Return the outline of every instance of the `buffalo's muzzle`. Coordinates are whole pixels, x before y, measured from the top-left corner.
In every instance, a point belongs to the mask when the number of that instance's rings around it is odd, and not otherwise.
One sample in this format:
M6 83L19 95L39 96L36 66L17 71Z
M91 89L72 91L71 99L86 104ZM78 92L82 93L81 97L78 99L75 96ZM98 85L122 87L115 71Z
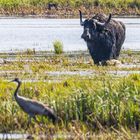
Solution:
M91 38L91 34L89 33L89 29L87 28L83 30L85 31L84 32L81 37L82 38L86 40L92 39Z

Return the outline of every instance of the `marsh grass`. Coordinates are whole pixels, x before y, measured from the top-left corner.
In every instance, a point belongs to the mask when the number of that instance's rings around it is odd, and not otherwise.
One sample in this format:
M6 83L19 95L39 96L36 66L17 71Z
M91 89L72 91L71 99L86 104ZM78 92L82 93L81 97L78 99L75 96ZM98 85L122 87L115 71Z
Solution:
M49 52L38 52L31 50L33 51L28 52L28 51L21 53L23 52L11 54L0 54L1 61L2 60L3 60L1 64L0 65L0 74L1 78L10 79L12 79L16 77L22 78L28 80L61 80L66 79L69 77L74 77L75 75L61 74L60 75L59 72L75 72L77 76L78 75L83 72L92 72L92 74L86 76L88 77L90 76L91 80L94 75L106 74L112 71L116 72L126 71L126 73L130 71L136 72L135 71L140 71L140 57L139 52L126 51L121 53L119 60L123 63L124 67L114 66L101 67L94 65L94 64L90 56L87 52L81 52L78 54L71 54L73 53L68 54L64 53L60 55L56 55L55 53ZM49 72L58 72L58 73L53 75L49 74ZM126 67L130 65L131 66L132 64L132 67ZM122 76L120 75L115 75L118 76Z
M83 54L78 56L66 55L64 54L60 57L56 57L55 54L47 56L47 54L39 58L37 52L34 54L25 53L15 54L11 57L16 61L5 61L10 56L2 53L2 58L4 58L5 62L0 65L0 70L6 71L15 70L15 73L5 73L1 76L0 83L0 132L7 133L15 133L13 132L28 133L38 135L46 135L51 137L67 136L71 135L73 137L84 138L88 137L101 138L117 138L118 134L123 138L138 138L139 134L136 133L136 125L140 122L139 104L134 101L134 96L140 98L140 74L133 74L128 76L119 77L121 76L112 76L108 74L108 70L124 70L120 68L112 66L103 67L95 66L91 61L90 57ZM17 104L13 96L13 93L17 85L13 83L8 83L8 81L18 76L23 82L19 94L28 98L34 99L49 105L50 107L54 109L59 118L59 123L54 125L45 117L38 116L37 119L40 123L40 124L33 121L29 128L27 128L27 123L28 119L27 114L24 113ZM94 70L97 74L89 76L84 76L76 75L72 76L64 75L56 77L47 75L46 71L74 71L76 70ZM122 52L121 56L127 63L133 62L133 58L139 59L139 52L135 53L128 51L126 52ZM44 81L50 79L59 79L60 77L61 81L54 83L55 82ZM135 137L132 132L132 131L135 131ZM39 80L33 82L32 79ZM129 68L128 68L126 70L133 70ZM29 61L22 61L25 59ZM132 69L137 70L139 69L137 68Z
M113 77L106 75L99 76L92 79L81 80L81 78L79 77L70 78L59 83L38 82L32 83L29 82L23 83L19 94L23 96L37 100L47 104L54 109L59 117L60 122L54 128L53 124L44 117L43 118L44 124L39 125L33 121L32 125L27 130L27 116L19 107L16 103L12 96L16 86L15 84L9 84L1 79L0 84L0 121L0 132L21 131L34 132L38 133L42 129L42 133L48 131L51 133L56 133L60 131L60 128L64 129L67 131L71 130L72 132L73 127L71 126L77 127L75 131L85 131L85 133L90 130L94 132L106 129L115 128L113 129L120 130L120 126L124 126L128 129L136 129L135 124L139 122L140 115L139 108L138 104L134 102L134 96L140 97L140 76L135 74L130 76L117 79ZM38 121L42 122L42 117L37 117ZM80 128L85 126L85 130ZM82 125L81 127L78 125Z

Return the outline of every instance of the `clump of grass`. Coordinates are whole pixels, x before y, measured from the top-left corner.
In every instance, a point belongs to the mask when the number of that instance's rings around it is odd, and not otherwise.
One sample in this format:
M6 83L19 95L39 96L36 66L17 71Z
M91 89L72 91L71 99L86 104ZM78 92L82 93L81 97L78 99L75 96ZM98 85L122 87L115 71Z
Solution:
M35 49L34 48L32 49L27 49L24 53L28 55L32 55L35 54Z
M54 48L55 54L62 54L63 52L63 43L61 41L57 40L53 42L53 46Z

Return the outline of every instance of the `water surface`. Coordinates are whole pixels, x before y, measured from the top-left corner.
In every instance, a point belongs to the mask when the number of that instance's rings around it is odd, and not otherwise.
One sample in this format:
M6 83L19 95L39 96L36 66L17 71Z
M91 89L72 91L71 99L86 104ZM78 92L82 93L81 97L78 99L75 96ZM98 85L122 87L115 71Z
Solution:
M6 51L25 50L29 48L31 49L35 48L37 50L53 50L53 43L55 40L59 40L63 42L64 47L64 51L72 51L83 50L87 50L86 44L80 37L83 31L83 29L79 24L79 19L56 19L34 18L0 18L0 45L1 43L0 51ZM126 26L126 39L124 44L123 47L125 49L140 50L140 18L122 18L120 19L116 18L116 20L120 20L124 22Z

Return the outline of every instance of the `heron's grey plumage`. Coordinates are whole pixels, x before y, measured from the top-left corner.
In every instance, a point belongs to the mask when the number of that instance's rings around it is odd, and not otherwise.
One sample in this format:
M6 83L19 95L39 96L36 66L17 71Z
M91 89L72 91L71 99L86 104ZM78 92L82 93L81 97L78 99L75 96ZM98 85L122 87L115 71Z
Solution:
M30 119L33 118L35 119L35 116L38 115L44 115L46 116L54 122L57 120L57 117L52 109L45 105L37 101L30 99L28 99L24 97L18 95L18 91L21 85L21 81L17 78L16 77L13 81L13 82L17 82L18 84L18 85L14 93L14 96L16 101L23 111L27 113L28 114Z

